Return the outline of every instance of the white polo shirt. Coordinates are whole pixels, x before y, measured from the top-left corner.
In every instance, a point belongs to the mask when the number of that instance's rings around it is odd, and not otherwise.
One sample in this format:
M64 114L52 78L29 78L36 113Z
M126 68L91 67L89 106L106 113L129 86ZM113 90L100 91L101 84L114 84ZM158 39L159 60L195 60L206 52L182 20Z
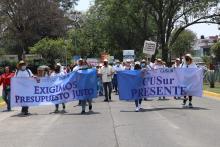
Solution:
M114 71L113 70L111 66L109 64L107 67L103 66L100 70L101 71L99 71L102 76L102 82L104 83L113 81L112 80L112 76L107 76L113 74Z

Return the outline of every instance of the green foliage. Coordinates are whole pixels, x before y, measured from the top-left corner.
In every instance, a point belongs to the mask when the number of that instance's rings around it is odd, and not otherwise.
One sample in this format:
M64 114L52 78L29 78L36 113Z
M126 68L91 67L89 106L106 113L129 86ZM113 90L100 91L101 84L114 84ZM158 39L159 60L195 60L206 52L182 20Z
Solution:
M12 71L14 71L16 69L17 63L17 62L3 61L4 62L0 62L0 68L1 66L0 73L1 75L4 71L4 67L6 66L9 66Z
M191 51L196 39L196 34L189 30L184 30L178 37L175 42L171 47L172 51L172 53L174 53L176 57L180 57L186 53L189 53ZM174 33L175 35L175 30L172 35L172 37Z
M216 72L213 70L208 70L207 73L206 77L208 82L210 83L210 88L214 88L215 86L215 82L216 82L218 77L217 72Z
M216 57L217 61L219 61L220 63L220 57L219 59L220 55L220 41L218 41L218 42L214 44L211 48L212 54L213 52Z
M202 58L204 62L207 66L208 68L212 62L212 58L209 56L205 56Z
M0 0L0 16L4 17L2 24L4 24L1 31L3 31L2 36L1 43L8 53L15 53L21 55L24 51L27 53L29 52L28 47L32 46L44 37L55 38L63 37L66 33L67 27L69 24L68 20L65 16L65 11L59 7L61 4L65 4L65 7L69 7L73 5L74 0L14 0Z
M64 39L53 39L45 38L41 40L32 47L30 47L30 52L33 53L37 54L41 54L44 60L47 65L54 65L57 60L58 60L65 65L66 57L69 62L71 58L71 54L72 46L69 40L65 41Z

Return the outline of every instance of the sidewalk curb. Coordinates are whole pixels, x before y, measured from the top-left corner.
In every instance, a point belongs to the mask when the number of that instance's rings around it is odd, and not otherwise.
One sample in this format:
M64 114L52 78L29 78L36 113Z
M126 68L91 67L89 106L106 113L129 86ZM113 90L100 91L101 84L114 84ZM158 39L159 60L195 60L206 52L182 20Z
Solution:
M218 99L220 100L220 94L212 92L207 91L203 91L203 94L204 96L213 98Z
M0 108L1 107L5 105L5 102L1 102L0 104Z

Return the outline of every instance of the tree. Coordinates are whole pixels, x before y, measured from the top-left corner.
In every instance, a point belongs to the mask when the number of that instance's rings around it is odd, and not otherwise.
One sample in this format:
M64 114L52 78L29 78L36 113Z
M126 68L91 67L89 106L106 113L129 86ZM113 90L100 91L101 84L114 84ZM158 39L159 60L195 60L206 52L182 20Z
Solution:
M219 1L217 0L145 0L146 5L149 5L152 10L151 13L153 17L156 24L157 30L157 40L160 44L162 51L162 56L164 61L168 61L168 57L169 47L173 45L180 34L180 33L188 27L195 24L204 23L218 23L217 20L220 16L219 12L218 11L218 7ZM172 32L176 27L177 29L173 35L172 40L171 38L171 34Z
M42 56L45 61L47 65L54 65L57 59L59 62L64 63L66 62L66 58L69 62L71 58L72 47L71 44L69 40L65 41L64 39L53 39L45 38L41 40L32 47L29 48L31 53L38 54L42 55Z
M145 40L153 39L155 35L153 22L151 16L149 16L149 8L143 5L143 1L117 0L96 0L95 3L86 14L84 18L84 22L81 27L74 32L79 32L77 39L78 45L82 45L80 49L85 49L88 56L99 56L100 52L107 52L113 55L117 58L122 58L122 50L127 49L135 49L137 54L141 54L143 46Z
M54 38L58 38L64 36L67 30L68 23L67 18L63 15L65 14L64 9L60 9L60 5L65 5L66 9L70 7L70 2L77 2L74 0L49 0L51 1L45 0L0 0L0 8L1 6L0 13L1 15L7 17L6 22L5 20L6 26L3 33L3 47L6 48L13 53L23 54L24 52L29 53L28 47L33 45L40 40L45 37Z
M218 41L218 42L214 44L211 48L212 54L213 52L216 58L216 60L220 62L220 57L219 59L220 55L220 41Z
M174 44L173 43L171 47L172 53L172 54L176 56L176 57L180 57L184 55L185 53L189 53L191 50L194 44L197 37L196 38L196 34L189 30L184 30L184 31L180 33L180 34L176 40ZM174 33L173 31L172 36L177 32L174 29Z

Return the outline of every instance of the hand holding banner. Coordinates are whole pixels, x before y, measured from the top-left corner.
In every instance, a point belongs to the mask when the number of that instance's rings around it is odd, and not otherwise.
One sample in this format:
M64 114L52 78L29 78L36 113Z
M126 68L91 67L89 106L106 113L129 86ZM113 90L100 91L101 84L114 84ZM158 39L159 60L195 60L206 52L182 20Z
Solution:
M142 73L142 71L124 71L118 72L119 95L120 99L123 100L131 100L138 99L146 97L150 97L173 96L197 96L201 97L202 96L203 78L203 70L201 69L193 68L185 69L177 68L179 69L167 68L162 68L164 69L153 70L145 72L145 76L143 78Z
M36 79L30 78L12 78L11 83L11 105L14 106L29 106L48 105L64 103L76 100L80 100L96 98L97 96L97 79L96 70L94 69L89 69L87 70L80 70L76 72L71 73L64 76L63 76L40 78L40 82L37 82Z

